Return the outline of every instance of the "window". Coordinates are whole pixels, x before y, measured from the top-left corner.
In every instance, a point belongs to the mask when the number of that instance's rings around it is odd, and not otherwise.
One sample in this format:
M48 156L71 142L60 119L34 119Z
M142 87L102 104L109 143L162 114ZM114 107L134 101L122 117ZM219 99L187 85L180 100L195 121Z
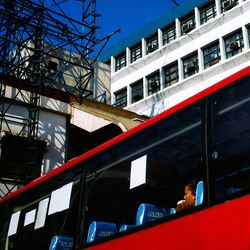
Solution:
M225 12L231 9L237 5L238 5L238 0L221 0L221 11L224 12Z
M184 78L186 78L198 72L199 71L198 58L198 53L196 52L191 55L183 59L184 74Z
M141 44L139 44L131 48L130 53L131 51L131 63L134 62L138 59L142 57L142 48Z
M201 24L203 24L214 18L216 15L216 6L214 1L211 2L207 5L200 9L200 20Z
M156 50L158 49L158 34L155 35L151 37L146 40L147 52L147 54L151 53Z
M112 105L116 107L120 107L122 108L126 106L127 104L127 88L123 89L115 93L115 103Z
M127 140L123 141L118 145L105 151L89 160L89 166L91 179L87 183L88 192L87 203L88 209L86 213L85 226L84 231L87 231L89 224L93 221L102 221L114 223L119 227L123 224L135 226L136 215L139 205L143 203L148 203L163 207L168 211L170 208L175 207L178 200L183 199L183 191L184 185L192 179L203 180L203 172L204 146L203 139L204 131L202 119L204 112L204 103L201 102L184 110L177 115L173 115L168 119L164 119L154 126L139 133L131 140ZM140 172L145 178L140 185L131 187L131 183L134 177L132 173L132 165L139 167L143 166Z
M175 83L179 82L178 81L179 76L178 75L178 64L177 62L172 64L164 68L165 82L165 87L172 85Z
M159 71L155 72L157 73L154 73L151 75L147 77L148 89L148 95L153 95L151 94L155 93L160 90L160 82Z
M170 26L164 29L163 29L162 33L163 37L163 45L167 44L175 40L176 36L176 31L175 24L174 24Z
M143 80L139 81L131 85L132 95L132 103L134 103L142 99L143 99L143 81L141 81Z
M211 106L211 126L212 130L211 139L212 146L211 153L215 183L215 194L217 198L224 198L233 194L250 188L250 126L249 128L250 120L250 99L249 76L242 79L216 94L211 98L209 102Z
M5 215L7 220L9 214L17 211L20 216L16 221L18 224L17 231L12 233L8 238L4 249L11 249L15 250L22 249L35 249L40 250L45 249L49 249L50 243L52 238L56 232L61 233L61 232L71 238L75 237L78 231L77 226L79 219L77 215L80 204L81 197L80 192L81 191L79 170L75 171L63 173L64 174L54 177L53 181L41 183L39 191L37 188L32 191L16 197L14 210L10 211L8 206L8 211ZM59 199L62 202L58 202Z
M243 39L242 31L240 30L236 32L225 38L224 37L225 44L226 58L229 58L238 54L242 52L244 46Z
M191 30L195 29L195 15L193 14L189 16L182 20L181 21L181 29L182 35L189 33Z
M115 71L117 71L126 66L126 53L123 54L115 58Z
M204 67L205 69L213 65L218 63L219 62L221 58L220 56L220 52L219 41L216 41L216 42L210 45L209 45L203 49L204 65Z

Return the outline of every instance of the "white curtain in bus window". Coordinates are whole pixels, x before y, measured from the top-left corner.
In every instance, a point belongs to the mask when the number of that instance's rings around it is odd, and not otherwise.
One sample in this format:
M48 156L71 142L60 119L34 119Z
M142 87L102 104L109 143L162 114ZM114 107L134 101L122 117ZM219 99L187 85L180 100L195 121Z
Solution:
M146 181L146 169L147 159L147 155L145 155L131 162L130 182L130 189L134 188L145 183Z
M16 234L19 220L20 215L21 211L19 211L17 212L13 214L12 214L10 222L8 231L8 235L6 236L10 236Z
M49 215L68 209L70 204L71 193L73 184L73 182L70 183L52 192L51 197L48 214Z
M24 226L28 225L34 222L35 220L36 213L36 209L34 209L30 211L25 214Z
M46 217L47 211L49 200L49 198L47 198L45 199L40 201L39 203L36 219L35 223L35 227L33 228L37 229L43 227L45 224Z

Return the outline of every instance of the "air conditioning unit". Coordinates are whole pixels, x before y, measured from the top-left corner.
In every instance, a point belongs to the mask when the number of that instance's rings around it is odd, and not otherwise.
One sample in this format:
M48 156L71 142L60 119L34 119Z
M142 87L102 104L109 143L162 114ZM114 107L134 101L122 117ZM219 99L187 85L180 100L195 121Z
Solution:
M185 34L189 32L194 28L194 24L192 23L186 23L182 25L182 32Z
M156 50L157 48L157 43L155 42L151 42L153 43L149 43L147 46L147 51L150 53Z
M231 42L229 45L229 49L231 50L235 50L239 48L240 48L240 42L238 41L233 41L235 42Z
M223 10L227 10L225 11L229 10L235 6L236 6L237 2L236 0L227 0L223 2L222 1L222 6Z

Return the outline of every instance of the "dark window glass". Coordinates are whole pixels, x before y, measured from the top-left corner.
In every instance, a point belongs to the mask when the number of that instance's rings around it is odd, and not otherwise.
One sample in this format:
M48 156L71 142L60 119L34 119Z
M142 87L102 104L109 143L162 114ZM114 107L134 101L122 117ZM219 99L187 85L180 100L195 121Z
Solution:
M193 14L189 16L182 20L181 21L181 32L182 32L181 34L183 35L188 33L192 30L195 29L195 15Z
M204 143L203 139L204 131L203 125L204 107L204 103L201 102L183 110L179 113L161 121L150 128L144 130L137 134L131 139L125 140L90 160L90 169L96 174L89 174L94 178L89 181L89 189L87 203L88 208L85 227L85 231L93 220L109 222L115 223L118 228L123 224L135 226L137 209L141 203L150 203L165 208L168 212L170 208L175 207L178 200L183 199L183 190L186 183L193 179L199 180L203 179L204 153ZM146 167L139 173L145 175L145 180L139 185L131 185L131 181L134 177L131 173L132 166L138 167L142 165Z
M67 236L73 239L77 235L79 226L79 205L81 201L80 197L80 172L77 170L70 170L72 171L63 173L51 180L31 189L27 192L20 195L12 199L11 207L15 204L14 208L12 207L5 210L4 219L8 224L11 220L11 214L18 212L20 216L18 220L16 232L9 235L6 240L5 247L2 246L2 242L3 238L0 231L0 241L1 249L10 249L17 250L24 249L31 250L36 249L40 250L49 249L50 243L54 235ZM6 231L9 226L7 223ZM3 211L1 211L1 215L3 215ZM3 228L3 224L1 224L1 228ZM5 206L9 203L7 202Z
M204 65L204 67L205 69L218 63L221 59L220 52L220 48L219 43L218 41L208 46L203 49Z
M160 89L160 78L158 70L157 72L147 77L148 87L148 95L150 95L159 91Z
M142 48L141 44L140 44L132 48L131 49L131 63L136 61L138 59L142 57Z
M199 71L198 58L198 54L196 51L195 53L183 59L184 74L184 78L186 78L198 72Z
M216 15L216 6L214 1L211 2L207 5L204 7L200 9L200 20L201 24L203 24L214 18Z
M126 66L126 53L123 54L115 58L115 71L117 71Z
M177 62L175 63L170 65L164 68L165 80L165 87L166 87L178 82L178 64Z
M243 35L241 30L238 31L232 34L231 35L224 38L225 44L226 58L229 58L238 54L241 53L244 47L243 39Z
M142 99L143 99L143 82L142 80L140 81L135 83L131 85L132 95L132 103L134 103Z
M231 9L237 5L238 5L238 0L221 0L221 11L224 12L225 12Z
M176 36L176 31L175 24L173 24L173 25L166 28L162 31L163 41L163 45L167 44L175 40Z
M250 102L249 77L241 80L224 90L216 94L210 99L211 111L212 146L211 153L213 167L216 184L215 189L216 197L219 198L244 190L249 189L250 185L250 107Z
M158 36L157 34L153 36L147 39L146 38L147 53L147 54L151 53L156 50L158 49Z
M112 105L116 107L120 107L122 108L126 106L127 104L127 89L125 89L127 88L123 89L115 93L115 103Z

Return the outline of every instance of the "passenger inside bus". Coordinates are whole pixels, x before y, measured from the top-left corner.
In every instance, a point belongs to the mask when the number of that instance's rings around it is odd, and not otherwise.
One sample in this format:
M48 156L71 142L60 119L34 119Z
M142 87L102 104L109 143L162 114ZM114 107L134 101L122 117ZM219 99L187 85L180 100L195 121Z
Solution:
M196 204L196 193L197 181L193 180L192 180L186 184L184 188L184 200L181 200L177 202L176 212L179 212L191 207L194 207Z

